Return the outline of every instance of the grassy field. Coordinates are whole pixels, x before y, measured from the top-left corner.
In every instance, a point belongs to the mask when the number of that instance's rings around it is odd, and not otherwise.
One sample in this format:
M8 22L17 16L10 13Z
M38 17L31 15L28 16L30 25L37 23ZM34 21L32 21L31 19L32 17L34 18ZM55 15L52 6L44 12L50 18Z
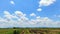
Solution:
M60 34L60 28L0 28L0 34Z

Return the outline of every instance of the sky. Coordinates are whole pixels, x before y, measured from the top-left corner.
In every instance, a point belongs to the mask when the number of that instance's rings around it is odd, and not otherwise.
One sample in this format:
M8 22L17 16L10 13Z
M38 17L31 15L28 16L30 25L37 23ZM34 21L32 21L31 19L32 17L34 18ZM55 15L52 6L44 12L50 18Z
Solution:
M60 27L60 0L0 0L0 28L4 28L13 27L56 27L56 28Z

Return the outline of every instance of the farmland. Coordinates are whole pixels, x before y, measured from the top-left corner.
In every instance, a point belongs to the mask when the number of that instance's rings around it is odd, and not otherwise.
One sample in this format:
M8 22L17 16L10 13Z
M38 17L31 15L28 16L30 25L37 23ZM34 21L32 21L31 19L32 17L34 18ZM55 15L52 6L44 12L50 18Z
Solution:
M60 28L0 28L0 34L60 34Z

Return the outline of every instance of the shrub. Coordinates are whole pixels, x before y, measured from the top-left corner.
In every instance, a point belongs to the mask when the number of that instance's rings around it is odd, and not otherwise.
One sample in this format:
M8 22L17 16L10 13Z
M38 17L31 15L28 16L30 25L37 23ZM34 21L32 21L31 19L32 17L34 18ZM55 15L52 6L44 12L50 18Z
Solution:
M19 31L18 30L14 30L13 34L19 34Z

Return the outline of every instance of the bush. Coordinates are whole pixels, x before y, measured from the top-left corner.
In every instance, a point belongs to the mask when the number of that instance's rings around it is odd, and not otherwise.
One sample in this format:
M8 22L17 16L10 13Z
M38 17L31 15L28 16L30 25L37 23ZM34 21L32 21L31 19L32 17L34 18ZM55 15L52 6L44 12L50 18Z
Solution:
M15 30L14 30L13 34L19 34L19 31Z

